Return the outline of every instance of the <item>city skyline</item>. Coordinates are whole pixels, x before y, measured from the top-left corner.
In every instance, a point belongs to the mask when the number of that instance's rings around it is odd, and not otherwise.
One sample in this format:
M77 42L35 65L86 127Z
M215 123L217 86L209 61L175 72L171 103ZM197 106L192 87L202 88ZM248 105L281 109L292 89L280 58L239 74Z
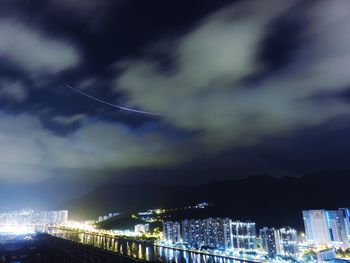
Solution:
M184 209L206 209L208 204L204 202L196 205L182 208L150 209L133 214L129 220L136 219L140 221L129 222L127 230L122 226L126 219L120 216L124 213L112 212L93 221L87 220L80 222L73 221L68 218L68 211L35 211L31 209L24 209L0 214L0 244L2 238L10 240L15 237L32 240L38 235L47 235L58 238L77 242L83 245L88 245L123 254L128 252L124 252L117 244L123 240L129 240L129 242L140 242L160 248L178 250L188 253L197 253L229 259L257 262L317 262L333 260L335 262L346 262L350 257L350 208L340 208L336 210L305 210L301 212L304 222L304 228L302 232L287 226L280 228L270 227L257 227L255 222L234 220L230 218L185 219L178 221L168 221L172 216L167 213ZM122 220L109 230L104 228L104 222L118 219ZM143 255L139 253L130 256L149 261L149 254ZM174 254L161 255L170 260ZM162 228L154 224L162 221ZM180 260L184 257L189 257L184 255L178 255ZM164 214L163 220L158 217Z
M35 211L31 209L24 209L17 211L9 211L5 213L0 213L0 226L7 225L53 225L57 224L58 225L62 224L63 225L68 222L68 210L50 211Z

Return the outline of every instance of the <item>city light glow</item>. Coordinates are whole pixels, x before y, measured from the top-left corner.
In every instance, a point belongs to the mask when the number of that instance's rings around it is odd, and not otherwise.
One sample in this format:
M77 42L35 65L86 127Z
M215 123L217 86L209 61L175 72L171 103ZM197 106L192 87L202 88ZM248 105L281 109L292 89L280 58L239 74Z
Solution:
M68 211L35 212L29 209L0 214L0 235L9 236L31 235L37 233L45 233L62 238L70 239L72 234L77 234L79 238L72 241L91 242L91 237L98 242L105 239L115 240L122 239L132 240L136 242L141 240L161 248L169 249L211 256L219 259L226 258L248 260L252 262L288 262L292 259L301 262L316 262L317 259L350 258L348 237L350 222L349 209L342 208L338 210L313 210L303 211L306 235L302 232L298 234L296 230L290 227L276 228L264 227L257 232L255 222L249 222L235 221L228 218L186 219L180 222L164 220L169 212L180 211L186 208L174 208L170 209L150 209L145 212L140 212L130 215L131 219L143 220L144 223L135 224L133 229L120 229L116 228L108 230L100 228L100 218L96 221L89 220L85 221L76 221L68 220ZM151 227L150 219L163 224L163 229ZM119 213L109 213L107 217L119 216ZM163 221L156 218L161 214L165 214ZM322 223L323 228L309 226ZM189 209L198 209L195 207L185 206ZM331 230L332 235L328 235L327 230ZM80 237L87 234L88 239ZM318 238L323 242L318 242Z
M34 234L36 233L34 228L29 226L17 225L0 225L0 235L21 235L30 234Z

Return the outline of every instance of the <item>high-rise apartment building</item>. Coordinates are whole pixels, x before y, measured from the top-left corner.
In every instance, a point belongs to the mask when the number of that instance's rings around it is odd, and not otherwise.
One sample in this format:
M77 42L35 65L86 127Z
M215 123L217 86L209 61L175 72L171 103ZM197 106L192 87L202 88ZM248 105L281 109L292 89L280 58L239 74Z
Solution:
M167 221L163 223L163 238L168 242L177 243L175 242L180 242L180 223L178 222Z
M228 218L208 218L202 220L186 219L181 222L182 238L182 242L186 243L194 247L200 248L200 247L204 246L216 249L221 249L225 250L235 248L241 251L251 251L256 249L256 232L255 223L249 222L232 222L232 220ZM164 223L163 228L164 240L172 242L179 242L178 231L179 223L175 222L168 222L170 221Z
M350 209L348 208L339 208L338 210L339 216L343 219L344 223L345 230L347 237L348 241L350 241Z
M233 248L237 250L249 251L250 250L255 250L257 245L256 236L256 227L255 223L250 222L246 222L234 221L236 222L232 222L231 226L232 232L232 238Z
M349 209L345 208L341 208L337 210L309 210L303 211L303 216L305 229L307 240L316 244L321 245L349 246L350 230L350 222Z
M200 246L205 245L206 239L206 225L205 220L189 220L185 219L187 220L182 221L182 232L183 242L199 247Z
M345 223L344 219L339 211L335 210L328 210L326 212L328 228L329 228L330 238L332 243L341 245L342 244L346 244L348 243L348 239L346 231Z
M213 248L227 249L232 247L231 234L231 220L228 218L210 218L203 220L205 221L206 237L206 245Z
M278 229L264 227L263 229L260 229L260 236L262 244L262 248L269 254L271 255L282 254L281 244L280 233Z
M316 244L321 245L325 245L330 244L331 240L331 238L327 220L327 214L325 210L307 210L303 211L303 217L305 229L307 240Z
M298 239L297 232L295 229L288 227L284 228L279 229L281 245L281 251L283 255L295 257L297 255L299 251L298 244Z

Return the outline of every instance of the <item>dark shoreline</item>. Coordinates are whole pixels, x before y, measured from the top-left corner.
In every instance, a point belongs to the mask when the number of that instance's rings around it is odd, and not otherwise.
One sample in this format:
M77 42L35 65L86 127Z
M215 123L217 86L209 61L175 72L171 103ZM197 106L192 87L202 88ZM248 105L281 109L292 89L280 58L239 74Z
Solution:
M144 262L142 261L128 256L105 250L95 247L56 237L46 234L33 235L33 240L15 240L0 244L0 263L8 263L12 262L27 263L83 263L87 262L92 263L98 263L111 262L109 263L120 262L127 263Z

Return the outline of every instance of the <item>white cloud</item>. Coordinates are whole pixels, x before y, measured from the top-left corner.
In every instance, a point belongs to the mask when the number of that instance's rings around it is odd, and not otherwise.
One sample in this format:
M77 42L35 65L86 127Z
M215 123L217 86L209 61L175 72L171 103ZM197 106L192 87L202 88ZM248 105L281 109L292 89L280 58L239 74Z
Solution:
M333 1L329 0L319 1L298 9L293 9L293 15L287 18L292 23L298 23L304 19L308 21L295 37L299 45L287 67L271 74L252 84L244 84L243 80L248 76L265 70L266 66L257 59L257 55L276 18L283 18L290 5L300 1L263 1L255 0L237 4L206 19L198 27L178 41L177 48L168 51L176 55L176 69L170 73L162 73L154 61L143 60L123 62L125 72L119 76L116 83L116 90L122 89L126 92L129 103L143 108L147 110L164 114L165 121L190 130L199 130L203 132L201 140L208 146L223 148L233 144L246 144L254 143L264 137L283 133L329 121L333 117L345 116L350 111L348 105L336 99L329 99L326 106L308 98L318 95L326 90L340 91L350 83L350 41L349 32L350 2L346 0ZM279 32L281 38L289 32Z
M17 20L9 19L0 19L0 33L1 37L0 42L0 58L5 58L16 64L31 73L37 74L40 73L57 73L61 71L77 65L80 61L80 57L79 52L76 47L67 41L60 39L55 39Z
M125 168L163 165L174 161L170 148L162 137L151 133L141 135L129 129L122 125L105 122L84 122L81 127L66 136L60 136L45 128L37 117L27 114L13 115L0 112L0 171L0 180L21 183L27 183L39 181L55 176L68 179L83 175L88 172L101 177L104 172L118 171Z
M81 122L85 120L87 117L87 115L85 114L74 114L76 115L66 116L62 116L60 115L53 118L54 121L61 124L65 125L69 125L77 122Z
M4 80L0 81L0 97L7 99L9 99L16 102L22 102L26 99L28 95L26 90L22 83L20 81L16 80L16 81L15 81Z

